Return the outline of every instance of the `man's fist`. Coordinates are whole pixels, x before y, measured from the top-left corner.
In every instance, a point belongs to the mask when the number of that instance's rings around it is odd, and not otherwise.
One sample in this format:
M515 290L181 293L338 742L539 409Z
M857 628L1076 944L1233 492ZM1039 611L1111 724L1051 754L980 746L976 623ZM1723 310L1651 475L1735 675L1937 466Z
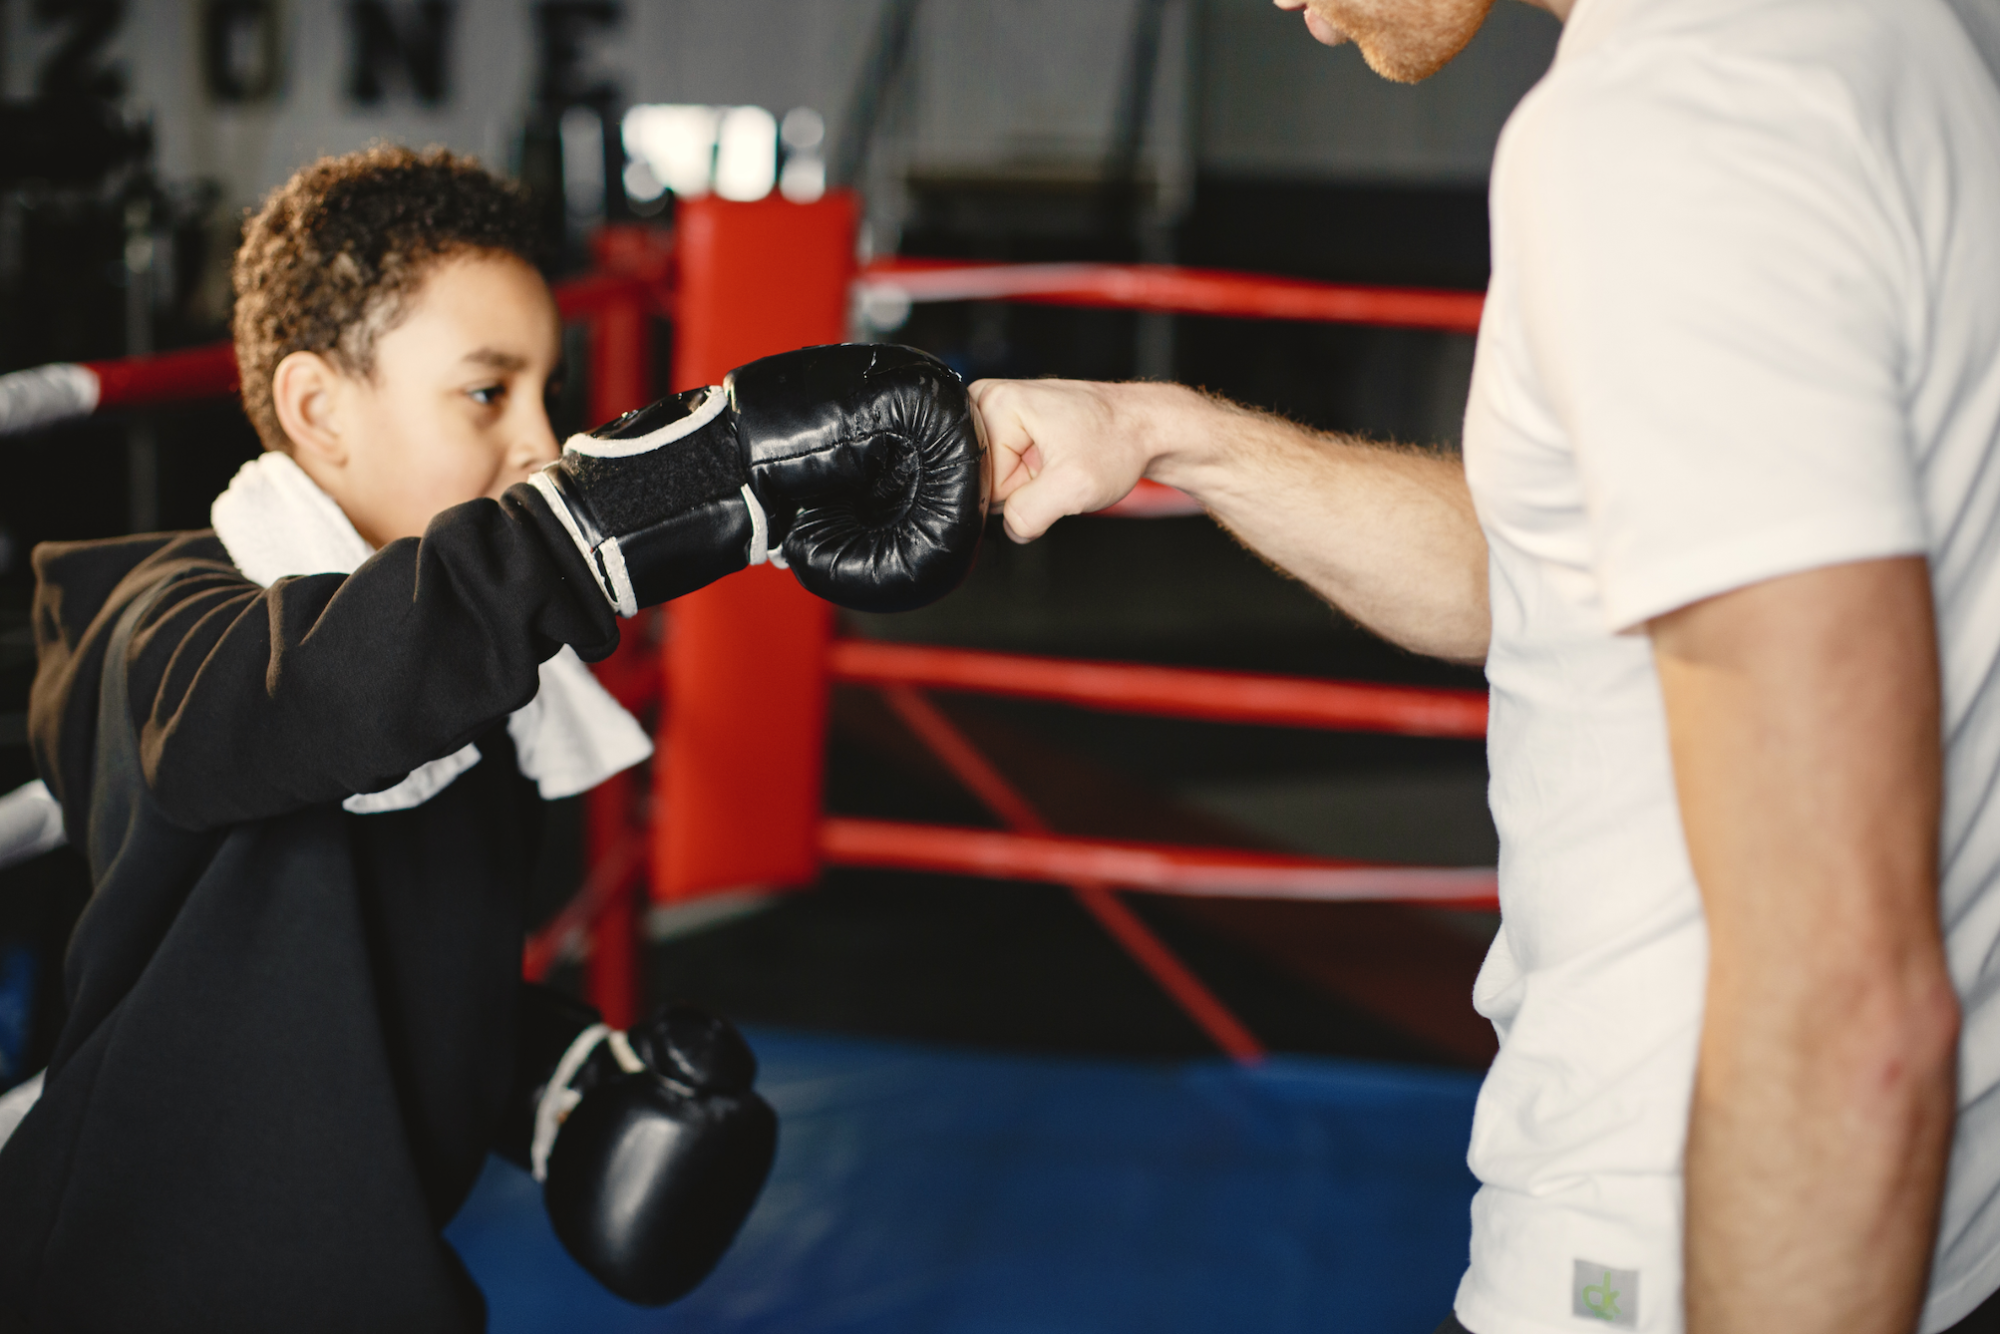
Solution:
M1171 384L1035 380L982 380L971 386L972 399L984 426L990 457L993 502L1003 504L1006 533L1018 543L1039 538L1058 518L1100 510L1118 502L1167 456L1180 424L1208 402L1188 389Z

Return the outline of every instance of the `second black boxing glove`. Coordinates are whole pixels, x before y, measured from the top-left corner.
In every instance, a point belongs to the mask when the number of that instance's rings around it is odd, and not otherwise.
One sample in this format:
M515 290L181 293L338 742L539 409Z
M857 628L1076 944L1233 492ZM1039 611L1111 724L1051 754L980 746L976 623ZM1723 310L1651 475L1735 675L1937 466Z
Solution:
M556 1234L574 1259L611 1291L635 1304L658 1305L678 1299L699 1284L721 1259L756 1201L774 1160L778 1123L774 1112L755 1092L756 1057L731 1025L690 1005L673 1005L628 1032L607 1028L593 1009L526 982L520 992L516 1086L495 1147L542 1182L545 1207Z
M567 442L561 458L531 479L585 556L610 602L623 616L691 591L738 569L766 561L788 567L808 590L839 605L866 611L910 611L950 592L971 568L985 515L985 464L977 418L961 379L944 364L915 349L884 345L830 345L781 354L738 367L723 384L660 401Z

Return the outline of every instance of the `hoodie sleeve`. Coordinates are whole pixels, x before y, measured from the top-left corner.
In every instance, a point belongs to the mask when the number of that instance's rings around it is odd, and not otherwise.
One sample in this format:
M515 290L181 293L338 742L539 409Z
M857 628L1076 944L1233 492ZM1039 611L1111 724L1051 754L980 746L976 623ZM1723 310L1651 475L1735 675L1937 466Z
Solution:
M164 582L167 586L133 635L125 668L147 784L168 818L190 829L215 828L389 787L422 763L453 752L536 694L539 664L567 643L590 660L608 654L618 641L615 619L565 534L532 491L515 487L501 501L477 500L439 513L422 538L392 542L351 574L285 578L263 589L235 570L212 535L187 536L147 549L133 541L38 548L36 626L41 657L30 713L31 740L44 777L62 800L74 835L89 777L105 643L124 608Z

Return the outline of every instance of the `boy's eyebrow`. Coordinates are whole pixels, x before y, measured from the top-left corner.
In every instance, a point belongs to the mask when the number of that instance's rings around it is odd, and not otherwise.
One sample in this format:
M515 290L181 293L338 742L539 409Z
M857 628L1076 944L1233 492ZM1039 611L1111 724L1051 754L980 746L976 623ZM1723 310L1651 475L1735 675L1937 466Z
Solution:
M528 363L526 358L519 355L492 348L481 348L467 354L461 360L503 371L516 371L525 368Z

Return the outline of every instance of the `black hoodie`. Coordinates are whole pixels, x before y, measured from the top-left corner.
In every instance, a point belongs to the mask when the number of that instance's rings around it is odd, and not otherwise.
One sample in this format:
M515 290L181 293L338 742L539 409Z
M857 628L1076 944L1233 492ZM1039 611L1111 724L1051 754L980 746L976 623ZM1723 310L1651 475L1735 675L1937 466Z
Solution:
M34 757L91 869L94 895L73 936L63 975L70 1009L39 1101L0 1153L0 1329L140 1331L481 1329L484 1303L439 1233L476 1180L507 1088L526 875L533 856L536 790L519 775L504 720L538 690L538 664L567 644L591 660L616 646L616 622L581 558L537 495L522 487L440 513L422 539L393 542L353 573L282 579L266 590L243 577L209 531L41 546L34 553L39 664L29 715ZM360 817L342 811L344 797L384 788L471 741L483 759L421 807Z

